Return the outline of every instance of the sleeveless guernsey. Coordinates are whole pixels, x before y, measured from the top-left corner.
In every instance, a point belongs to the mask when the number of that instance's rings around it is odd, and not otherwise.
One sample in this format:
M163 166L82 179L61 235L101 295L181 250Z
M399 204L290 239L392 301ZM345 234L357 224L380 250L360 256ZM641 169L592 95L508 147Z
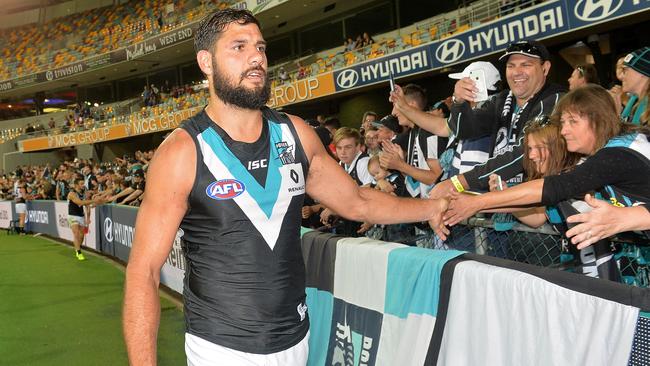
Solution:
M305 267L301 250L300 227L308 160L293 125L285 115L264 107L262 132L258 140L252 144L234 141L203 111L181 124L195 142L197 153L197 163L195 181L189 197L189 209L181 223L183 249L187 262L183 294L187 332L219 345L248 353L267 354L284 350L300 342L307 333L309 326L305 301Z
M80 206L76 204L72 201L68 199L68 215L83 217L84 217L84 212L83 207ZM77 195L78 195L79 199L83 199L83 193L81 193L74 191Z

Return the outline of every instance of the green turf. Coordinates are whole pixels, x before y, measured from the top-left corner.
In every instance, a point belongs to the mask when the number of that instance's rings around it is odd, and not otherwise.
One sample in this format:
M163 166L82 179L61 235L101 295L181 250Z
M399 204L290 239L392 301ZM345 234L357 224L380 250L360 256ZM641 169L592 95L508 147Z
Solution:
M121 327L121 306L123 294L124 272L102 258L87 254L85 262L79 262L74 256L72 247L36 237L9 235L0 229L0 365L128 365ZM184 365L186 361L183 349L184 335L183 313L167 299L161 299L162 308L158 344L158 365Z

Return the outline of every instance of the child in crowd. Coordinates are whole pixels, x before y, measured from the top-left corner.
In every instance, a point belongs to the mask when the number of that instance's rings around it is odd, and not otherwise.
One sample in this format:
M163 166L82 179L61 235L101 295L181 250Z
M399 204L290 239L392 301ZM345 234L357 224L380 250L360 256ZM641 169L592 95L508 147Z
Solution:
M399 172L383 169L380 164L380 157L377 155L369 159L368 166L368 170L375 180L372 184L375 188L387 193L400 196L400 193L405 193L405 186L403 176Z

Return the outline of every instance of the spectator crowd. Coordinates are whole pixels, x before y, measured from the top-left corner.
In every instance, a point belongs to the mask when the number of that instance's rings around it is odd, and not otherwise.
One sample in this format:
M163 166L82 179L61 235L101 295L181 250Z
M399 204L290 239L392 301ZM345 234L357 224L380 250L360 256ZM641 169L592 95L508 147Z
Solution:
M0 175L0 200L13 200L20 197L26 200L66 200L71 184L77 179L84 179L84 190L82 199L100 202L139 206L145 189L146 172L150 161L154 154L154 150L147 151L136 151L133 156L126 155L116 158L109 162L96 162L90 159L75 159L71 161L65 161L54 167L49 164L43 165L27 165L19 166L11 172Z
M568 88L548 80L552 58L545 46L535 40L511 43L499 61L505 69L505 81L492 63L480 61L472 63L459 73L448 75L457 82L449 98L429 104L426 90L415 84L396 87L389 99L393 107L391 114L380 119L372 110L365 113L357 128L342 127L336 118L309 120L323 142L358 185L405 197L444 199L450 207L444 217L445 225L429 230L426 224L376 225L345 220L328 208L308 199L303 212L304 224L320 230L350 236L366 236L413 245L437 246L450 235L450 227L477 213L491 214L496 229L509 230L517 223L536 228L548 223L577 246L568 247L577 272L621 282L614 246L609 237L614 230L602 222L583 223L582 231L569 230L568 221L593 219L597 216L580 216L594 208L609 215L609 207L630 207L620 227L638 221L632 209L650 202L650 149L648 123L650 112L647 106L650 90L650 47L644 47L621 57L613 74L616 78L613 83L601 87L596 64L577 64L567 79ZM631 236L631 242L642 243L650 239L650 219ZM593 195L612 204L603 207ZM648 258L639 258L639 263L644 263ZM478 73L482 80L474 79Z
M536 228L548 222L581 248L571 247L580 273L618 281L612 248L604 234L612 231L587 227L582 233L568 230L569 217L588 211L590 206L603 210L589 195L594 195L619 207L645 206L650 200L650 146L647 127L650 111L647 106L650 89L650 47L641 48L621 57L614 73L616 80L605 88L599 78L598 65L578 63L567 78L567 88L548 79L552 57L543 44L531 40L511 43L499 59L505 71L504 80L496 67L489 62L477 61L449 77L458 81L447 98L430 103L427 91L416 83L395 87L388 97L393 112L382 118L372 111L364 113L357 128L343 127L337 118L320 116L307 122L313 127L326 149L358 185L395 195L417 199L444 199L448 206L442 226L429 229L428 223L380 225L370 222L352 222L308 197L303 208L303 225L348 236L367 236L410 245L439 246L450 233L449 227L477 213L491 214L495 224L510 229L516 221ZM21 167L1 178L0 185L4 199L13 199L19 188L25 188L27 199L64 199L71 178L83 176L87 199L138 206L144 190L146 167L154 151L148 151L102 163L87 161L66 162L57 167ZM138 117L145 118L153 113L168 112L206 103L204 91L193 92L177 87L146 85L142 94L144 107ZM74 111L74 120L88 118L88 110L80 104ZM648 240L648 226L639 228L638 240Z

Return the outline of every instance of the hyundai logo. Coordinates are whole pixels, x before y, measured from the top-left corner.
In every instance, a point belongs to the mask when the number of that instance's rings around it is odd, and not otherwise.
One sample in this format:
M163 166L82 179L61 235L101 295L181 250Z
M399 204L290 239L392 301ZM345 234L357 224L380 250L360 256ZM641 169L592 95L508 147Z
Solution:
M352 69L342 71L337 77L336 80L338 86L344 89L350 88L356 85L359 80L359 76L357 72Z
M589 22L593 21L597 21L608 17L617 11L623 3L623 0L578 0L574 9L575 16L580 20Z
M113 223L111 219L112 218L106 218L104 221L104 233L106 240L110 243L114 242L113 241Z
M437 49L435 54L438 61L442 63L452 63L461 59L465 51L465 45L461 40L457 39L449 39L439 45Z

